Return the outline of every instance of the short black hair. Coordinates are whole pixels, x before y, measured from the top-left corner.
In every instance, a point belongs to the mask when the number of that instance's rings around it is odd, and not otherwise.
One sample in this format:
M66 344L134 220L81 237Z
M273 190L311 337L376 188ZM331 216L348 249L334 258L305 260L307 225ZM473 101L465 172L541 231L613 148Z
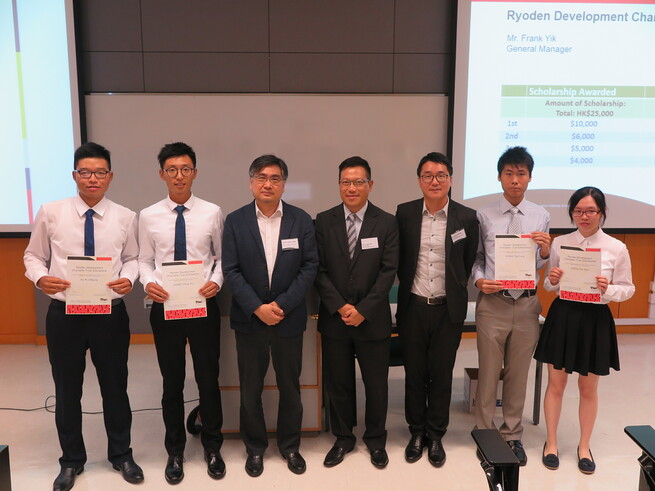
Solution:
M446 166L449 174L452 176L453 172L453 168L451 163L449 159L444 154L437 152L431 152L426 155L422 157L417 168L417 176L420 177L423 165L428 162L432 162L438 164L442 164Z
M249 168L249 176L253 177L257 174L264 168L268 166L276 165L280 167L282 174L283 179L286 180L288 177L288 168L285 162L280 158L276 156L271 154L267 154L256 158L252 163Z
M164 145L160 151L157 157L161 169L163 169L166 160L175 157L188 156L191 160L195 169L196 165L196 155L192 147L182 142L175 142Z
M534 167L534 161L532 157L525 147L520 146L516 146L507 149L500 157L497 164L498 176L501 175L506 165L524 165L527 167L530 178L532 175L532 171Z
M98 158L106 160L109 170L111 170L111 165L110 152L105 147L93 142L88 142L83 144L78 148L76 150L74 154L74 170L76 170L79 161L86 158Z
M339 178L341 177L341 173L344 169L358 167L362 167L365 169L367 178L369 181L371 178L371 169L369 164L366 160L359 156L354 156L344 160L339 166Z
M573 223L573 211L580 201L587 196L591 196L594 200L603 218L602 217L601 225L604 223L607 217L607 209L605 195L600 189L590 186L586 186L575 191L571 196L568 202L568 213L572 223Z

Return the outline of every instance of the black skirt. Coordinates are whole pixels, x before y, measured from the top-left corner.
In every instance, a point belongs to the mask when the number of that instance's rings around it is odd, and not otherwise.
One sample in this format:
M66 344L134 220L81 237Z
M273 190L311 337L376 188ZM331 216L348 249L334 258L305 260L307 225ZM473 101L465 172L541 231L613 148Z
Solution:
M549 309L534 356L535 360L551 364L557 369L563 369L568 373L576 372L582 375L594 374L599 375L608 375L610 367L618 371L620 368L615 323L609 307L605 304L594 304L563 300L557 297Z

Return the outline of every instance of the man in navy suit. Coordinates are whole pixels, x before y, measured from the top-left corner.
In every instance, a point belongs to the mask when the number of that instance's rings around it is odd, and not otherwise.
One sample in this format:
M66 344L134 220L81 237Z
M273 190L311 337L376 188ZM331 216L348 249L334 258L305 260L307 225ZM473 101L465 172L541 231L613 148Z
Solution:
M344 160L339 167L339 185L342 203L318 215L316 221L317 241L319 252L319 271L316 282L316 287L321 298L318 326L322 336L323 365L329 401L332 430L336 440L324 461L325 467L332 467L342 462L346 453L354 449L356 439L353 431L356 421L355 360L358 360L364 383L366 399L364 441L369 449L373 465L382 469L389 463L385 448L387 432L385 427L388 401L388 377L391 323L389 292L394 280L398 264L398 227L395 218L368 201L368 196L373 184L370 166L363 158L356 156Z
M279 394L277 429L278 448L293 473L302 474L306 469L306 464L299 451L303 408L301 400L299 376L301 372L303 336L307 317L305 297L316 276L318 260L314 229L311 218L305 211L281 201L289 170L283 160L273 155L264 155L254 160L249 169L250 187L255 201L229 214L226 218L223 239L223 273L233 295L230 318L231 327L235 330L240 386L240 431L247 450L246 471L251 477L258 477L263 471L263 456L268 444L261 398L270 357L274 366Z
M421 159L417 169L418 183L424 198L398 205L396 214L400 231L399 286L397 320L402 345L406 376L405 387L405 416L412 436L404 452L407 462L415 462L420 459L424 448L428 447L428 459L433 466L440 467L445 463L446 455L441 440L448 427L452 380L452 373L466 315L468 298L467 284L475 258L479 233L475 211L449 199L448 195L452 182L453 167L445 155L433 151Z

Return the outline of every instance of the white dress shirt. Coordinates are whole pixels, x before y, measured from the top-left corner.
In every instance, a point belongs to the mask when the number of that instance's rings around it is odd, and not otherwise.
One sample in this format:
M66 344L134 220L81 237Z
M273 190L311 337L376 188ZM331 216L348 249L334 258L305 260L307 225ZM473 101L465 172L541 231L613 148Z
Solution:
M26 275L35 285L43 276L52 276L67 280L67 255L84 255L84 243L85 213L91 208L77 195L75 197L43 204L36 216L29 243L24 255ZM138 276L138 267L137 260L139 249L137 241L137 226L136 213L103 197L93 208L95 253L97 257L112 257L112 281L121 278L129 279L133 285ZM66 301L66 292L59 292L49 297L62 301ZM112 290L112 299L123 297Z
M480 225L480 236L477 254L472 270L472 278L474 283L481 278L495 280L495 235L508 234L508 226L513 214L509 211L513 207L503 195L498 201L489 204L477 210L477 215ZM530 234L534 231L549 232L550 224L550 216L544 208L524 199L518 206L523 234ZM536 256L536 270L541 269L549 259L543 259L540 255L540 247L537 247ZM539 278L537 273L536 284Z
M601 275L607 278L610 283L606 291L601 297L601 303L605 304L611 301L621 302L632 297L635 291L635 287L632 281L631 263L628 251L624 243L606 234L600 228L596 233L586 238L577 230L569 234L557 237L553 240L550 259L550 268L559 266L559 250L562 245L584 248L601 249ZM547 276L544 282L544 288L549 291L559 291L559 284L553 287Z
M356 237L355 235L357 241L359 238L362 225L368 205L368 201L367 200L363 207L355 213L358 219L354 222ZM348 229L349 217L352 213L345 204L343 206L345 219L346 232Z
M427 209L424 200L423 205L420 244L416 271L411 292L417 295L425 297L442 297L446 295L445 278L445 241L449 200L445 206L434 214L430 214Z
M151 281L162 286L162 263L174 261L175 231L175 223L178 215L174 207L179 205L167 197L162 200L141 211L139 218L139 240L140 250L138 259L141 282L145 288ZM219 206L191 195L183 205L188 209L182 212L185 220L187 260L202 260L205 281L214 281L220 288L223 283L221 263L221 243L224 221L224 216Z
M257 221L265 253L268 273L269 287L271 286L272 277L277 255L280 229L283 212L283 202L280 200L277 208L273 214L269 217L263 214L255 203Z

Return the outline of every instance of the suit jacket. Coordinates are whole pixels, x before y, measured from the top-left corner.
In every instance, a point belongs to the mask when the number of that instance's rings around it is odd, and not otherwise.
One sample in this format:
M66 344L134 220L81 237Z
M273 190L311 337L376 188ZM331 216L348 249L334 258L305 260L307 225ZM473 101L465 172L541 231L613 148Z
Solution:
M275 326L280 336L293 336L305 331L307 316L305 297L315 278L318 265L318 256L316 246L314 229L311 217L301 209L283 202L283 215L281 221L277 255L270 285L263 243L257 221L254 201L226 216L222 245L222 266L225 279L233 294L230 318L231 328L246 333L256 332L266 325L253 312L261 305L275 301L285 313L285 318ZM282 239L298 239L298 248L282 248Z
M451 323L463 323L466 317L468 298L467 285L478 247L479 227L475 211L456 202L449 200L445 241L445 280L448 311ZM400 330L409 304L411 290L416 272L419 252L422 218L423 198L398 205L396 213L400 231L400 262L398 271L399 283L397 320ZM460 230L464 231L465 236L453 242L452 235Z
M352 261L349 256L344 208L342 204L319 214L316 220L317 243L319 252L319 269L315 285L321 298L319 313L318 329L325 336L337 338L351 337L368 340L375 340L389 338L391 330L391 318L389 302L389 291L394 281L398 264L399 239L397 222L393 216L369 202L356 244ZM366 318L358 327L346 326L337 310L347 303L352 304ZM377 238L377 247L362 249L362 241L366 238Z

